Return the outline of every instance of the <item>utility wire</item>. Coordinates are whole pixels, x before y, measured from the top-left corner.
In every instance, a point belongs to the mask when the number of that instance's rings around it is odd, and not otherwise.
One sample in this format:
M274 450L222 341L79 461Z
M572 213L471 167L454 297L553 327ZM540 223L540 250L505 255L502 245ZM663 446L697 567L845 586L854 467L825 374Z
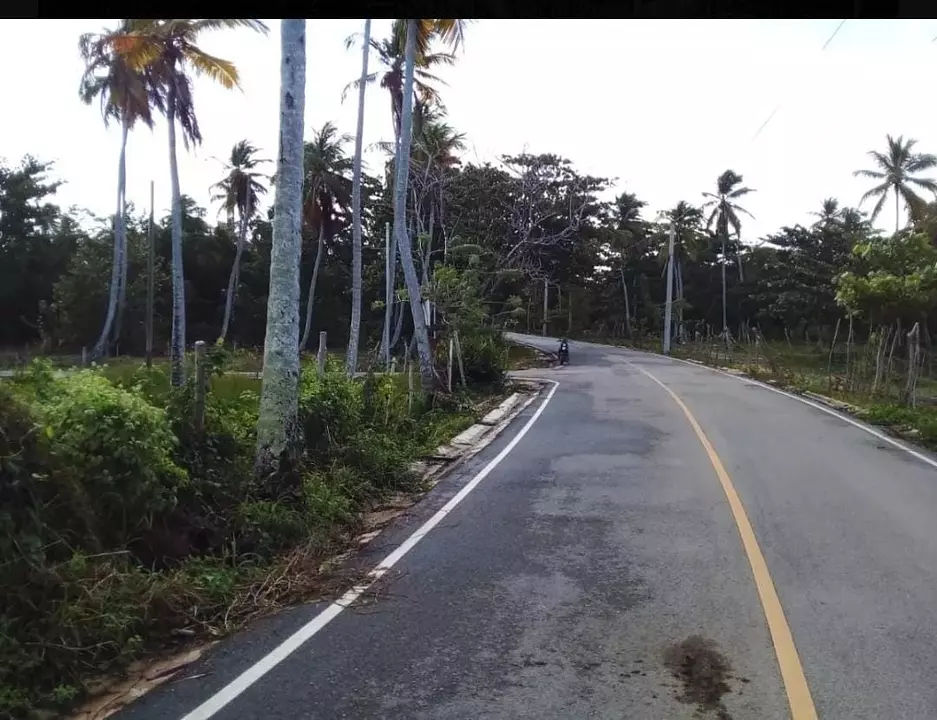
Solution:
M751 143L757 138L775 115L781 107L781 103L778 103L758 129L751 139ZM843 18L823 45L820 51L822 53L827 48L846 22Z

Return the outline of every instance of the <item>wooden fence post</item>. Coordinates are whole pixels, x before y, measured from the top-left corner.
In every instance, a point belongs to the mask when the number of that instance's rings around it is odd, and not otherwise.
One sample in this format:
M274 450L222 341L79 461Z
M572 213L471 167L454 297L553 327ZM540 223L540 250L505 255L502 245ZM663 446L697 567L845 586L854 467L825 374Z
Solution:
M197 432L203 432L204 426L205 404L207 387L206 380L206 363L205 352L206 346L205 341L195 341L195 395L194 424Z
M323 376L325 372L327 349L327 331L320 331L319 336L319 344L317 356L317 372L319 377Z

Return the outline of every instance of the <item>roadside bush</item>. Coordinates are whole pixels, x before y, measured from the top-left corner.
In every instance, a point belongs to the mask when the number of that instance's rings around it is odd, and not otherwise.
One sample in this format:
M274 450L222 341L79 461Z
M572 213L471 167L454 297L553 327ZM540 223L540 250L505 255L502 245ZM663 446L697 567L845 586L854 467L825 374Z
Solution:
M300 424L304 434L306 455L314 461L322 461L331 447L346 445L361 426L364 406L363 385L348 378L340 367L331 363L323 377L318 377L314 366L306 366L303 371L300 384L299 411Z
M472 333L460 338L464 366L467 382L473 384L499 387L504 384L508 367L508 345L499 331L488 329L480 329Z
M135 534L151 527L157 515L168 512L175 506L177 488L186 481L186 472L174 462L173 455L177 442L171 430L165 411L150 404L136 391L119 388L95 371L83 371L57 381L55 395L42 405L42 414L54 453L60 466L66 468L78 478L93 508L97 521L96 532L104 548L120 547Z

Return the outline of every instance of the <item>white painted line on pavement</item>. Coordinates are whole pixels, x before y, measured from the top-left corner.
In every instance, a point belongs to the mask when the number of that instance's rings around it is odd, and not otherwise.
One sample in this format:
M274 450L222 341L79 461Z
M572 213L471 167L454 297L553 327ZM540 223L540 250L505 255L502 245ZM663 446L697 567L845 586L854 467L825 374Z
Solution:
M199 706L184 716L181 720L207 720L231 702L316 634L356 600L411 550L482 482L516 446L538 419L557 390L559 383L552 380L543 380L554 385L529 420L506 446L454 496L438 511L374 568L368 573L366 582L353 587L271 651Z
M816 402L751 378L731 374L719 369L703 364L694 363L686 360L660 355L673 361L683 363L692 367L701 368L732 378L748 385L759 387L798 401L839 419L907 453L932 467L937 468L937 460L934 459L859 421Z

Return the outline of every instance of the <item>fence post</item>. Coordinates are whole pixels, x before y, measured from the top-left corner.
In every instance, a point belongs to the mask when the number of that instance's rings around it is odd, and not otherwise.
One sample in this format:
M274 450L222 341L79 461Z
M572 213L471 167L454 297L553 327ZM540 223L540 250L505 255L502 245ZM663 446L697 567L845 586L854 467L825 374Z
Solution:
M194 422L196 431L201 433L204 428L205 398L207 389L205 367L206 363L205 356L205 350L206 346L205 341L195 341L195 399Z
M325 371L327 348L327 335L326 331L320 331L319 336L319 344L317 356L317 360L318 364L317 368L318 376L322 377Z
M87 347L82 347L81 354L81 366L86 367L88 363L88 354Z

